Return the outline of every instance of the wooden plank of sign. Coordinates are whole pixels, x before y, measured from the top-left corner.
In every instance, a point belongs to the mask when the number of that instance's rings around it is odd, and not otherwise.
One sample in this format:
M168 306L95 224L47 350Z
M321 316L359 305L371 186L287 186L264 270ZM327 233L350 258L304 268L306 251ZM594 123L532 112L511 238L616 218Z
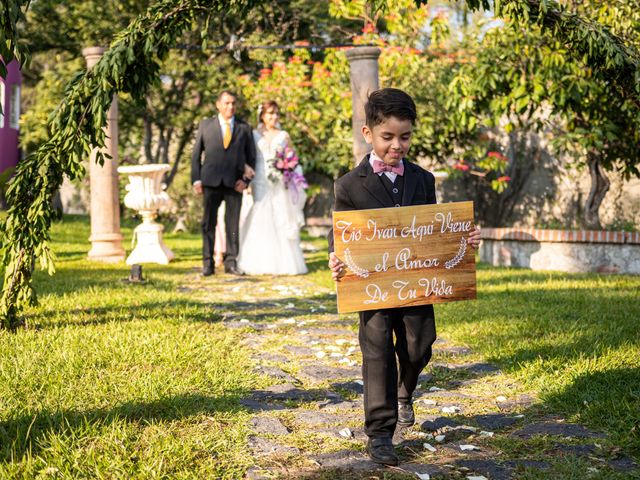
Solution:
M433 205L333 212L334 252L346 264L345 274L337 283L338 312L342 313L387 308L391 308L476 299L475 251L465 243L469 233L474 229L473 202L457 202Z

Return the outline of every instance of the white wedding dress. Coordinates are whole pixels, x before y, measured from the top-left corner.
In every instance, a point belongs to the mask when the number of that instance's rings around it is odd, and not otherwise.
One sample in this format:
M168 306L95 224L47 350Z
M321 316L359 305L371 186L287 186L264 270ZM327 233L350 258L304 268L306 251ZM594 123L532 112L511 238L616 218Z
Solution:
M253 202L240 227L240 245L237 267L248 274L294 275L308 273L300 244L300 229L304 224L303 208L307 197L302 189L296 197L286 188L282 179L270 180L267 175L267 165L275 156L276 148L285 146L288 136L285 131L281 131L269 142L259 131L254 130L253 134L257 152L255 176L251 183Z

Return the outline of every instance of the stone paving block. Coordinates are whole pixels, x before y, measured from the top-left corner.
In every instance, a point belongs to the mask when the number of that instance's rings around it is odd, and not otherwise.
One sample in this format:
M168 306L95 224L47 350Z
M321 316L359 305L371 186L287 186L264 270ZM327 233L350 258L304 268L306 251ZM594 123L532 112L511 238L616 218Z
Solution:
M253 354L253 358L260 362L286 363L291 360L288 357L284 355L267 352L262 352L254 355Z
M476 459L462 459L455 462L456 466L468 468L471 471L476 474L480 474L492 480L510 480L512 477L512 469L502 465L497 462L492 460Z
M255 368L255 371L261 374L267 376L275 378L273 379L283 380L289 383L293 383L297 381L296 379L284 371L277 367L267 366L259 366Z
M555 450L564 454L572 455L578 457L587 457L596 454L596 449L595 445L567 445L558 443L554 443Z
M460 423L453 419L446 417L434 415L425 416L426 420L419 426L421 430L429 433L434 432L444 427L456 427L461 425Z
M528 407L535 402L534 398L526 394L522 394L514 399L510 399L506 401L500 402L496 402L496 404L501 411L511 411L520 409L524 407Z
M248 444L250 448L256 456L280 455L285 454L283 455L299 454L300 452L299 448L279 444L270 440L256 436L250 436L249 439Z
M309 347L303 346L287 345L283 347L287 350L287 351L296 356L314 356L315 354L314 350Z
M364 386L354 381L350 381L352 382L347 382L335 383L331 385L332 388L339 389L343 389L355 393L355 394L362 395L364 391Z
M286 409L282 405L272 404L265 402L256 400L250 399L241 399L240 404L250 410L255 411L263 411L282 410Z
M630 472L635 470L639 470L638 464L634 462L632 458L625 456L624 456L611 460L606 463L615 470L623 472Z
M309 381L315 383L358 377L361 373L359 368L350 368L334 367L321 364L313 364L315 365L310 365L300 368L298 375L301 378Z
M253 401L264 402L302 401L310 401L322 399L329 399L336 402L343 400L338 394L324 390L305 390L297 387L289 383L274 385L261 390L253 391L248 399Z
M256 433L262 434L285 435L290 433L286 426L283 425L281 421L277 418L271 417L253 417L250 422L253 429Z
M600 433L594 432L581 425L568 423L554 422L540 422L527 425L511 434L521 438L527 439L537 435L543 435L558 436L576 438L601 438L605 436Z
M295 413L296 422L311 426L343 425L351 421L355 417L351 416L323 411L313 410L301 410Z
M469 419L472 420L482 429L488 431L498 431L509 427L517 423L519 419L500 413L493 414L477 415Z
M310 459L316 462L322 467L327 469L332 468L340 469L350 471L372 471L379 470L381 467L377 464L369 460L367 456L363 453L351 450L340 450L342 451L311 456Z
M355 333L348 330L335 328L318 327L306 328L309 335L322 336L331 336L352 337L353 340L357 340L357 336Z
M363 403L362 399L351 401L337 401L330 399L317 403L318 408L324 410L328 412L340 412L344 410L361 412L363 415Z

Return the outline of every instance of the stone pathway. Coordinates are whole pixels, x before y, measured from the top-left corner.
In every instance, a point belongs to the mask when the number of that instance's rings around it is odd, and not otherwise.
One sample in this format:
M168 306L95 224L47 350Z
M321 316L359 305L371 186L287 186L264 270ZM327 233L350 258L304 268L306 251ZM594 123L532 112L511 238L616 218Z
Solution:
M240 402L251 414L249 446L254 465L246 474L246 479L296 478L353 479L470 479L569 478L561 473L572 464L573 472L585 471L600 478L640 478L639 466L618 451L602 434L547 414L535 395L526 392L511 378L464 346L453 345L441 337L437 340L432 361L423 374L415 395L417 425L396 433L394 439L401 462L400 466L383 468L369 461L364 451L362 382L360 378L361 357L357 341L356 315L338 316L335 312L335 294L315 284L307 277L232 277L224 275L204 279L194 272L184 289L209 302L217 316L211 321L222 321L227 328L244 331L244 345L251 353L257 371L269 386L250 393Z

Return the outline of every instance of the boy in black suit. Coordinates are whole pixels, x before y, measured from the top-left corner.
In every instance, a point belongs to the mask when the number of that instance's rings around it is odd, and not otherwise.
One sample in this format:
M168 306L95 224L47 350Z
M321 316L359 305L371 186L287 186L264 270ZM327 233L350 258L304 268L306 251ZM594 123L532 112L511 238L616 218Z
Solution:
M359 341L363 357L365 431L369 438L366 451L374 462L396 466L398 459L391 440L396 427L409 427L415 423L412 399L419 375L430 359L436 335L433 305L373 310L360 312ZM335 211L436 204L434 175L405 159L409 150L416 113L415 104L409 95L399 89L385 88L371 93L365 106L366 124L362 129L366 142L374 148L358 166L335 182ZM338 281L345 267L333 252L333 234L329 236L330 266L334 280ZM474 249L478 246L480 232L477 228L469 234L468 242Z

